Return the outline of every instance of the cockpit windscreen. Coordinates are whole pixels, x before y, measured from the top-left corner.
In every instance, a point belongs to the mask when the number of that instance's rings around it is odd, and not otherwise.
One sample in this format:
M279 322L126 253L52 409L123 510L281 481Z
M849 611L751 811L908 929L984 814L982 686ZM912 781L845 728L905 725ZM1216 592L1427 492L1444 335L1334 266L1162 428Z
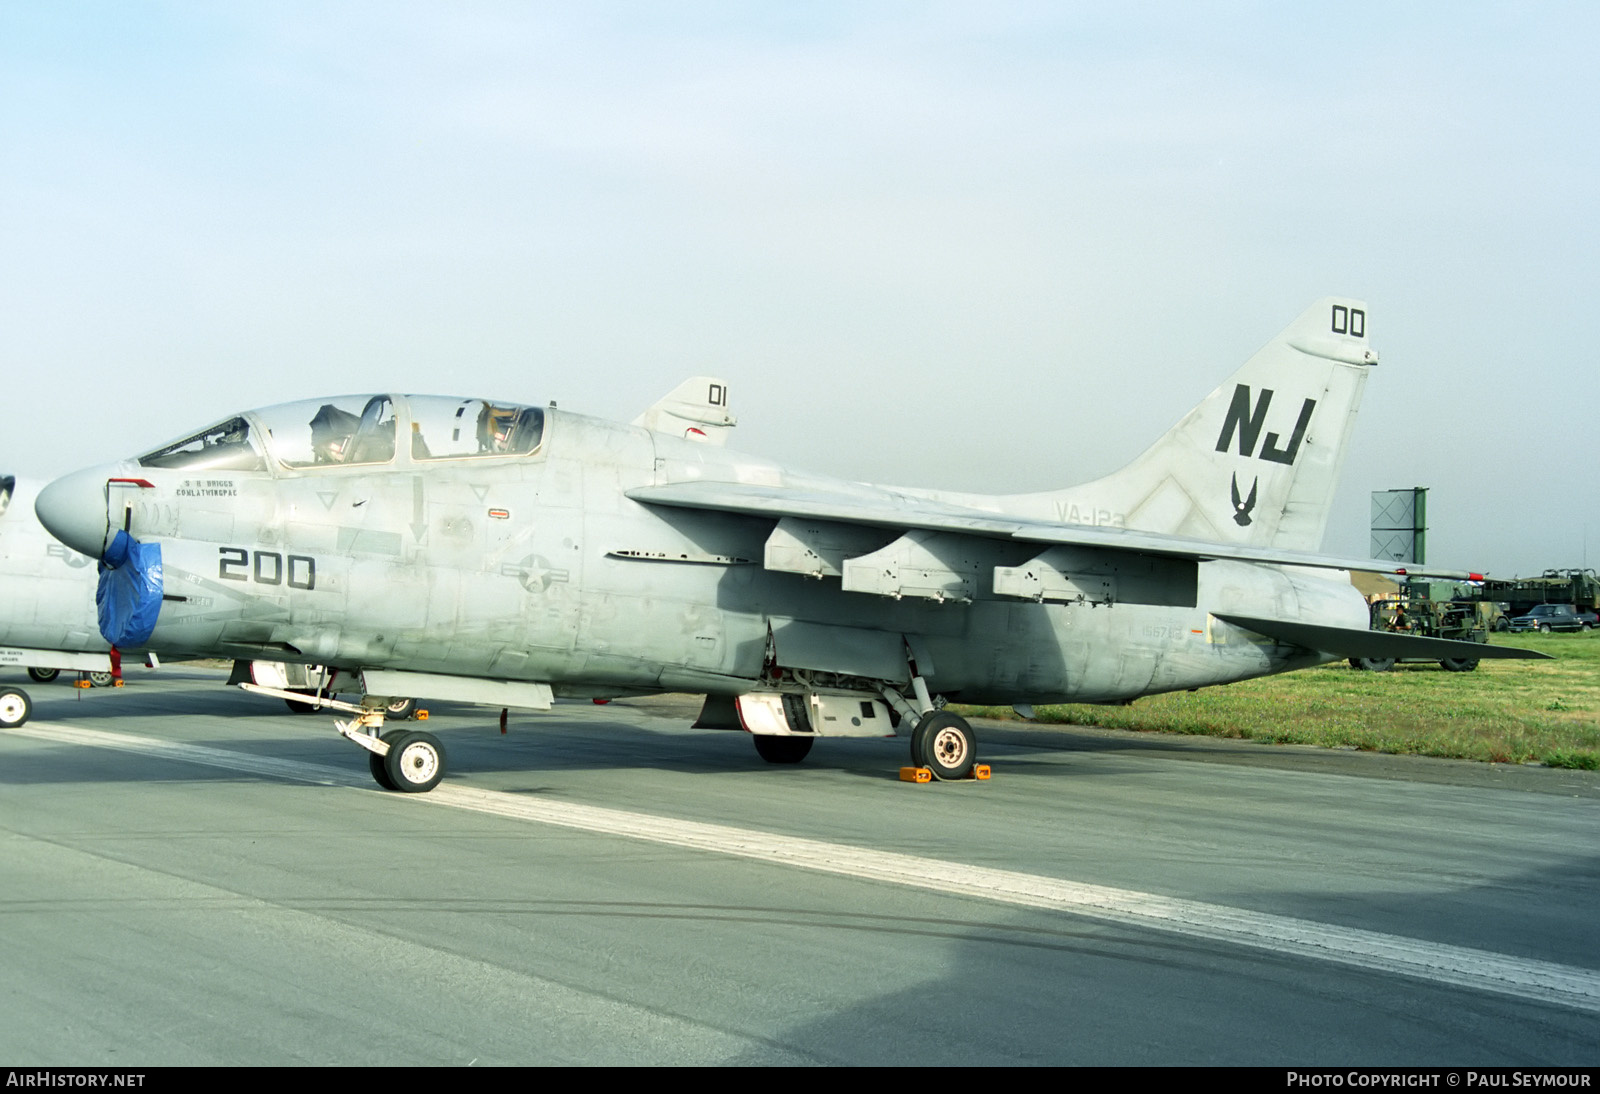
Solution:
M265 470L266 464L248 421L242 417L234 417L199 432L168 444L139 458L139 463L144 467L177 469L254 471Z

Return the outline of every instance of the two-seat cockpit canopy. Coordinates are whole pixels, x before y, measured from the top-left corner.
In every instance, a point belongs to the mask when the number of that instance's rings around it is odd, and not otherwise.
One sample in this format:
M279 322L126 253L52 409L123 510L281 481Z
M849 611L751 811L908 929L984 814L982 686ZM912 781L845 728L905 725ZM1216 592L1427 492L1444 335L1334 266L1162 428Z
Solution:
M398 451L418 461L534 454L543 440L545 417L543 408L443 396L358 395L287 403L237 415L138 457L141 467L219 471L266 471L271 467L311 470L338 465L373 465L394 462Z

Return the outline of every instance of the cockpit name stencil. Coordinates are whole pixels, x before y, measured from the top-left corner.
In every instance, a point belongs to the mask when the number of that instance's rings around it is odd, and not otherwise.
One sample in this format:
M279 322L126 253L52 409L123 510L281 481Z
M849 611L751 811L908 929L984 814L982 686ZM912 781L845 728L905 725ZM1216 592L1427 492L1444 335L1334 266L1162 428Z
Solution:
M186 479L179 482L174 492L177 497L236 497L238 493L235 481L222 479Z

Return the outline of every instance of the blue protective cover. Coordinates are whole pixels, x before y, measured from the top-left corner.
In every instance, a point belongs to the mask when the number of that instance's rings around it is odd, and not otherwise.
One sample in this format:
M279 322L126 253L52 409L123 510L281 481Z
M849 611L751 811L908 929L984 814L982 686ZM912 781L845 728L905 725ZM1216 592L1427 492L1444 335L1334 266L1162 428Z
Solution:
M153 633L162 602L163 578L160 544L142 544L125 531L119 530L100 563L96 598L100 631L105 639L117 648L134 648L144 645Z

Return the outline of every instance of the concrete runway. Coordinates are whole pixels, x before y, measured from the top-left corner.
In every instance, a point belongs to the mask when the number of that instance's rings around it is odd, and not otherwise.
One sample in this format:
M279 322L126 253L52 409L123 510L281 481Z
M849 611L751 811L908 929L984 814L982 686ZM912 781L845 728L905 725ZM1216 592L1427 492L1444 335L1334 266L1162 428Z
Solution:
M225 688L220 671L129 669L126 689L83 691L4 674L34 697L33 720L0 736L1 1057L8 1065L726 1063L962 1064L1591 1065L1599 1060L1600 781L1595 775L1095 731L979 727L992 782L916 786L896 781L904 740L820 742L802 766L768 767L740 733L688 730L695 707L670 698L516 716L501 737L495 711L435 703L429 725L449 750L452 774L429 796L380 792L328 714L294 716L280 703Z

